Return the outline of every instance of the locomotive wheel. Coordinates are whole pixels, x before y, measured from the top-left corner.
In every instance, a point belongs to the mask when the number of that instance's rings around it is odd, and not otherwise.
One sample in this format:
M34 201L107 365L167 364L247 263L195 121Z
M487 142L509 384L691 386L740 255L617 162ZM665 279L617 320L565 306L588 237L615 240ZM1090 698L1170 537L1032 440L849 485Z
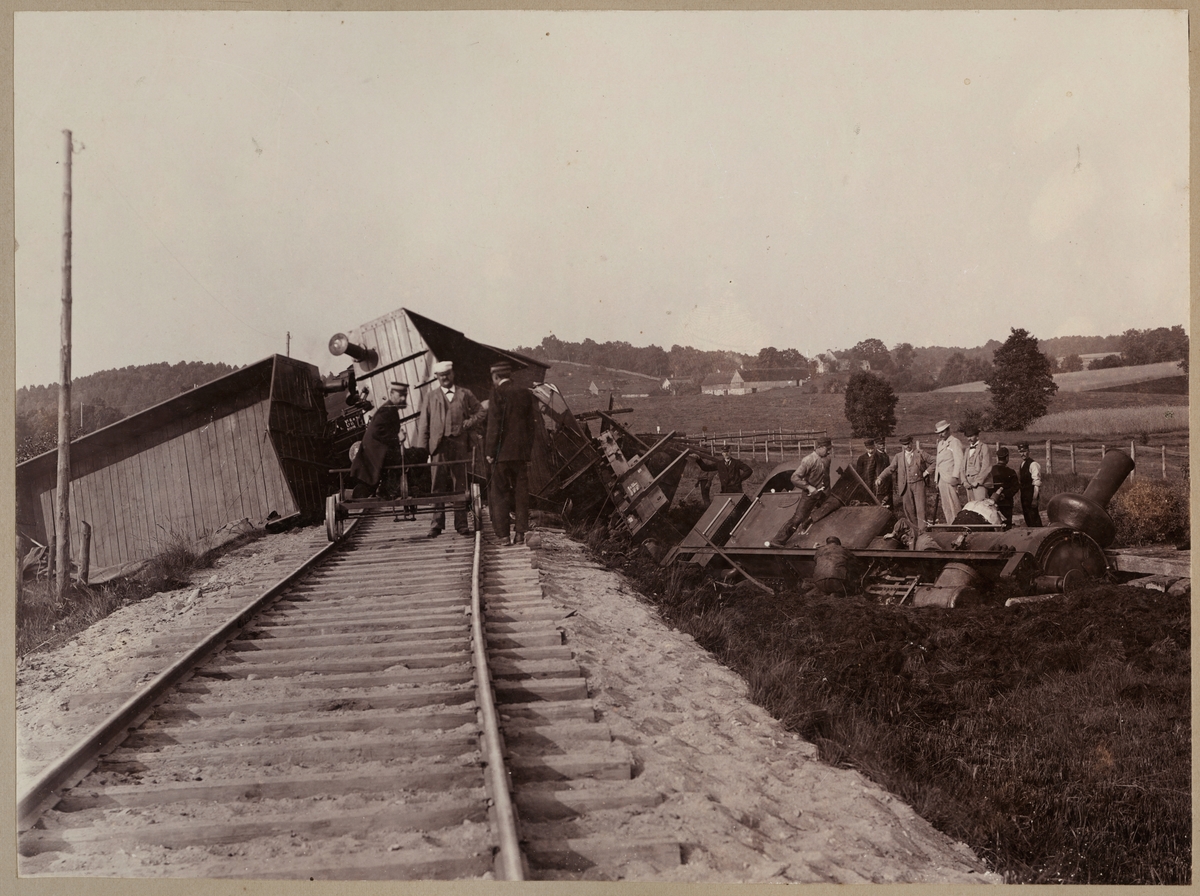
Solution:
M336 494L327 497L325 523L327 538L330 542L334 542L342 537L344 530L344 518L339 518L340 495Z

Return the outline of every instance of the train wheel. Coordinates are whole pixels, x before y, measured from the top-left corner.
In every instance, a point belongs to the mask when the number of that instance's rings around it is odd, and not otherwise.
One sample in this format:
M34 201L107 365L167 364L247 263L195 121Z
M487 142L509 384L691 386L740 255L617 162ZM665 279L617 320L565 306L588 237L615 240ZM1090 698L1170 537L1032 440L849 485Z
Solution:
M330 542L334 542L341 538L344 531L344 520L338 517L340 495L335 494L327 497L325 523L327 538Z

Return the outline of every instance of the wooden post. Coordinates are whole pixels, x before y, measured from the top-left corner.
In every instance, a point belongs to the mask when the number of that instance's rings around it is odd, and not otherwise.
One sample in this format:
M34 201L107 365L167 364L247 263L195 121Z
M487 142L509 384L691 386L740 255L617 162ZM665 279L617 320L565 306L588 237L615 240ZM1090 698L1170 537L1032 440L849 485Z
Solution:
M1162 478L1166 480L1167 476L1166 445L1164 444L1161 449L1162 457Z
M1073 475L1077 473L1076 463L1075 446L1073 442L1070 445L1070 449L1071 471Z
M79 575L81 584L87 586L90 568L90 552L91 532L92 528L89 522L81 521L82 535L81 556L79 564Z
M1106 452L1106 447L1103 443L1100 447L1101 455L1101 459L1102 461L1104 457Z
M1046 455L1045 459L1046 463L1046 472L1048 476L1052 471L1052 444L1049 438L1046 442Z
M1136 454L1135 441L1131 439L1130 458L1136 463ZM1136 471L1136 467L1130 470L1129 478L1132 480L1134 478Z
M64 129L65 149L63 208L64 215L60 368L57 467L57 509L56 536L57 567L56 588L59 599L63 599L70 584L69 506L70 464L69 451L70 435L71 347L71 243L72 239L71 218L72 185L71 178L72 133Z

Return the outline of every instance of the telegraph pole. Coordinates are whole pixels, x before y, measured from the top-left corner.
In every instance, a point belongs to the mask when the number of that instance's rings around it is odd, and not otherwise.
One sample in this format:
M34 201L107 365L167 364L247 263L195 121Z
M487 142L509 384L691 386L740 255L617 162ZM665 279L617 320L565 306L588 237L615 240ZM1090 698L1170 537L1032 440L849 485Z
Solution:
M64 130L65 144L65 159L63 205L64 213L62 300L58 445L57 458L56 588L60 600L65 596L70 580L69 494L70 478L69 444L70 440L71 344L71 251L72 233L71 216L72 186L71 181L72 135L70 130Z

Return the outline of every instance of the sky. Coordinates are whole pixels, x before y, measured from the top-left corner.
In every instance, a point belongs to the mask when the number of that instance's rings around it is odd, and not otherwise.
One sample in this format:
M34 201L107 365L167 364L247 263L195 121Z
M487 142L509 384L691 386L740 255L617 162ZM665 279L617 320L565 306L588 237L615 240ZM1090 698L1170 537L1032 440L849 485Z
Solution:
M128 365L192 360L245 364L288 350L327 371L344 366L326 350L329 337L404 306L498 347L536 346L544 336L755 352L767 345L813 354L862 341L973 347L1022 327L1039 338L1188 324L1188 106L1186 10L815 12L20 12L15 14L16 385L57 382L63 260L65 129L72 130L72 376Z

